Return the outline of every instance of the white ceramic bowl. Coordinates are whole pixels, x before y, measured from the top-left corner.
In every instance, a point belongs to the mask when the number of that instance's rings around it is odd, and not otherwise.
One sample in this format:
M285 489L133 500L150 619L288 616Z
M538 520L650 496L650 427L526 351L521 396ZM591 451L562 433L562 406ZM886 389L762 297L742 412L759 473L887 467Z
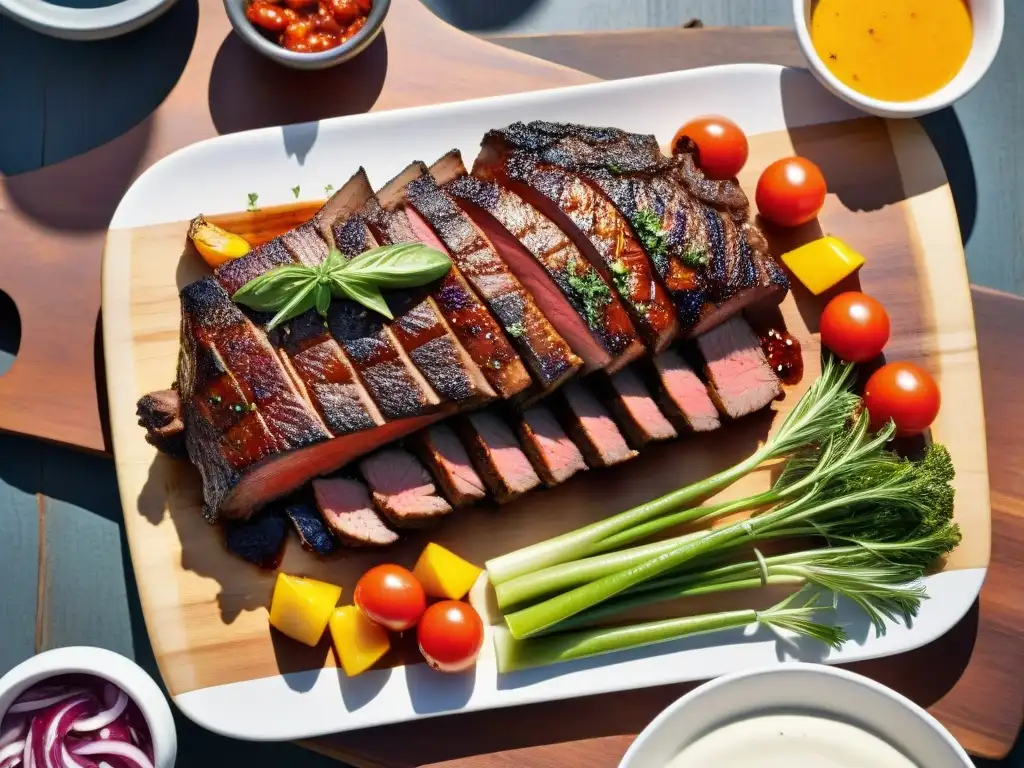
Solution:
M921 768L972 768L972 761L947 730L924 710L903 696L867 678L838 668L815 664L785 663L774 666L731 674L713 680L688 693L666 709L641 733L622 759L619 768L665 768L681 749L715 728L746 717L784 711L797 711L840 719L869 731L899 750Z
M996 55L1003 35L1004 21L1004 0L967 0L971 10L974 37L971 51L966 62L956 77L940 90L921 99L902 102L884 101L866 96L854 90L836 78L817 54L810 37L810 17L813 0L793 0L794 18L798 41L814 75L823 85L845 101L869 113L888 118L908 118L930 113L951 105L970 91L981 79L990 67Z
M0 0L0 11L37 31L54 37L75 40L95 40L115 37L135 30L153 21L173 5L176 0L126 0L107 6L92 8L75 8L63 6L41 0Z
M0 678L0 716L8 709L21 693L31 686L54 676L76 673L90 674L109 681L123 690L138 707L148 724L153 745L155 768L172 768L175 762L177 746L176 732L171 710L159 686L142 668L123 656L105 649L81 646L60 648L41 653L16 666Z

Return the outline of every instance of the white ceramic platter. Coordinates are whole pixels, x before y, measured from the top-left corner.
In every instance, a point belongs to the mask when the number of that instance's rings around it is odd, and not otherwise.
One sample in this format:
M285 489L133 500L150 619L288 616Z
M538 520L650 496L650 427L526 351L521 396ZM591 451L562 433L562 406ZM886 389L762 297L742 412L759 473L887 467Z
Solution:
M616 126L631 131L655 134L665 143L687 118L704 113L728 114L751 135L859 117L859 113L826 92L805 72L760 65L735 65L468 102L336 119L313 124L267 129L219 137L187 148L154 165L129 189L114 216L110 229L125 229L190 219L198 211L213 213L241 210L249 192L258 191L261 206L291 202L295 184L309 191L341 183L361 164L377 186L384 183L416 158L429 162L457 146L467 158L475 157L484 132L515 121L541 119ZM294 739L418 718L692 680L794 658L839 663L899 653L930 642L951 628L975 601L986 572L983 567L943 572L928 579L929 596L912 627L893 626L883 638L862 631L838 653L807 644L789 644L767 631L710 636L602 658L499 677L488 649L474 675L440 676L423 665L371 672L339 685L339 670L330 668L198 689L174 697L187 715L209 729L234 737L258 740ZM840 606L837 620L863 628L865 621L847 606ZM135 393L122 390L115 372L108 373L112 401ZM111 265L105 265L104 296L115 290Z

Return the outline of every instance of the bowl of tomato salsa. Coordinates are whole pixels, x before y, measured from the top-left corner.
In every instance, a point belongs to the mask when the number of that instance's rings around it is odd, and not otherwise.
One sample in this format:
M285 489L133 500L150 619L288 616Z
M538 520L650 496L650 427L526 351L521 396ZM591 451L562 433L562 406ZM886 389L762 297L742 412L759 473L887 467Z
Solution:
M325 69L355 57L369 46L380 32L390 6L390 0L224 0L224 5L235 32L260 53L286 66L298 69Z

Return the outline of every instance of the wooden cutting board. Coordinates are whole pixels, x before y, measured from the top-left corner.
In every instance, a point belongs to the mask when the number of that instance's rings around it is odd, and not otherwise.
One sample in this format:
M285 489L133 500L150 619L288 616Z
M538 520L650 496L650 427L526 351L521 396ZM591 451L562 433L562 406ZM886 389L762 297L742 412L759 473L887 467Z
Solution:
M334 664L326 644L310 650L270 633L266 613L274 578L225 553L215 532L201 519L198 474L186 463L155 454L135 422L134 401L145 392L166 387L175 374L179 333L178 289L203 273L202 264L185 245L186 222L110 231L105 258L105 350L111 381L111 424L126 528L148 629L163 677L172 695ZM887 350L892 357L919 361L934 373L945 395L961 405L943 410L932 434L950 448L957 470L958 514L965 540L946 565L949 570L986 567L989 555L988 479L978 363L969 291L953 206L938 157L921 129L915 123L861 119L751 137L751 156L741 180L750 193L759 171L774 159L799 152L821 164L833 190L819 221L796 232L768 232L776 254L825 231L844 239L871 259L859 277L863 288L887 304L895 332ZM772 411L729 425L718 432L651 448L626 466L584 474L554 491L532 494L499 511L483 509L462 512L428 537L476 562L606 516L707 475L746 456L816 377L819 352L815 325L823 302L797 286L781 307L785 325L803 344L806 375ZM281 569L342 584L348 595L358 577L381 558L411 565L428 536L411 534L389 554L355 552L338 561L319 561L293 545L289 547ZM771 473L761 470L725 492L726 498L767 489ZM692 611L729 607L730 600L686 605Z

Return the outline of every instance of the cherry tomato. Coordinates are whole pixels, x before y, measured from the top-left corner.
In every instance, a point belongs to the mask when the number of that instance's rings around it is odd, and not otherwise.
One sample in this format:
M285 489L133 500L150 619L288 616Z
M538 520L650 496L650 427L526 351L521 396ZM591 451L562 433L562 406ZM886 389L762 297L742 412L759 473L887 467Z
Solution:
M446 600L431 605L422 616L417 631L418 643L421 653L432 668L444 672L459 672L470 668L475 662L483 644L484 636L483 622L473 607L466 603L450 600Z
M405 631L416 625L426 608L426 597L423 588L410 571L400 566L388 564L373 567L358 580L354 593L353 602L369 619L392 631Z
M864 403L870 415L872 428L879 429L891 418L896 423L897 435L904 436L914 435L923 432L932 424L940 408L941 397L934 379L921 367L909 362L893 362L880 367L869 379L865 387Z
M749 148L745 134L737 124L727 118L719 116L705 116L693 120L687 123L678 130L673 141L673 148L684 137L688 137L694 141L699 151L699 164L706 177L717 180L731 179L737 175L747 161Z
M872 359L879 355L887 342L890 334L890 322L888 314L880 302L865 294L858 292L844 292L833 298L824 309L820 322L821 341L825 346L842 359L850 362L861 363Z
M756 188L756 202L760 214L770 221L780 225L795 227L814 219L823 207L827 190L825 179L816 164L804 158L793 157L776 161L767 167L761 175Z

